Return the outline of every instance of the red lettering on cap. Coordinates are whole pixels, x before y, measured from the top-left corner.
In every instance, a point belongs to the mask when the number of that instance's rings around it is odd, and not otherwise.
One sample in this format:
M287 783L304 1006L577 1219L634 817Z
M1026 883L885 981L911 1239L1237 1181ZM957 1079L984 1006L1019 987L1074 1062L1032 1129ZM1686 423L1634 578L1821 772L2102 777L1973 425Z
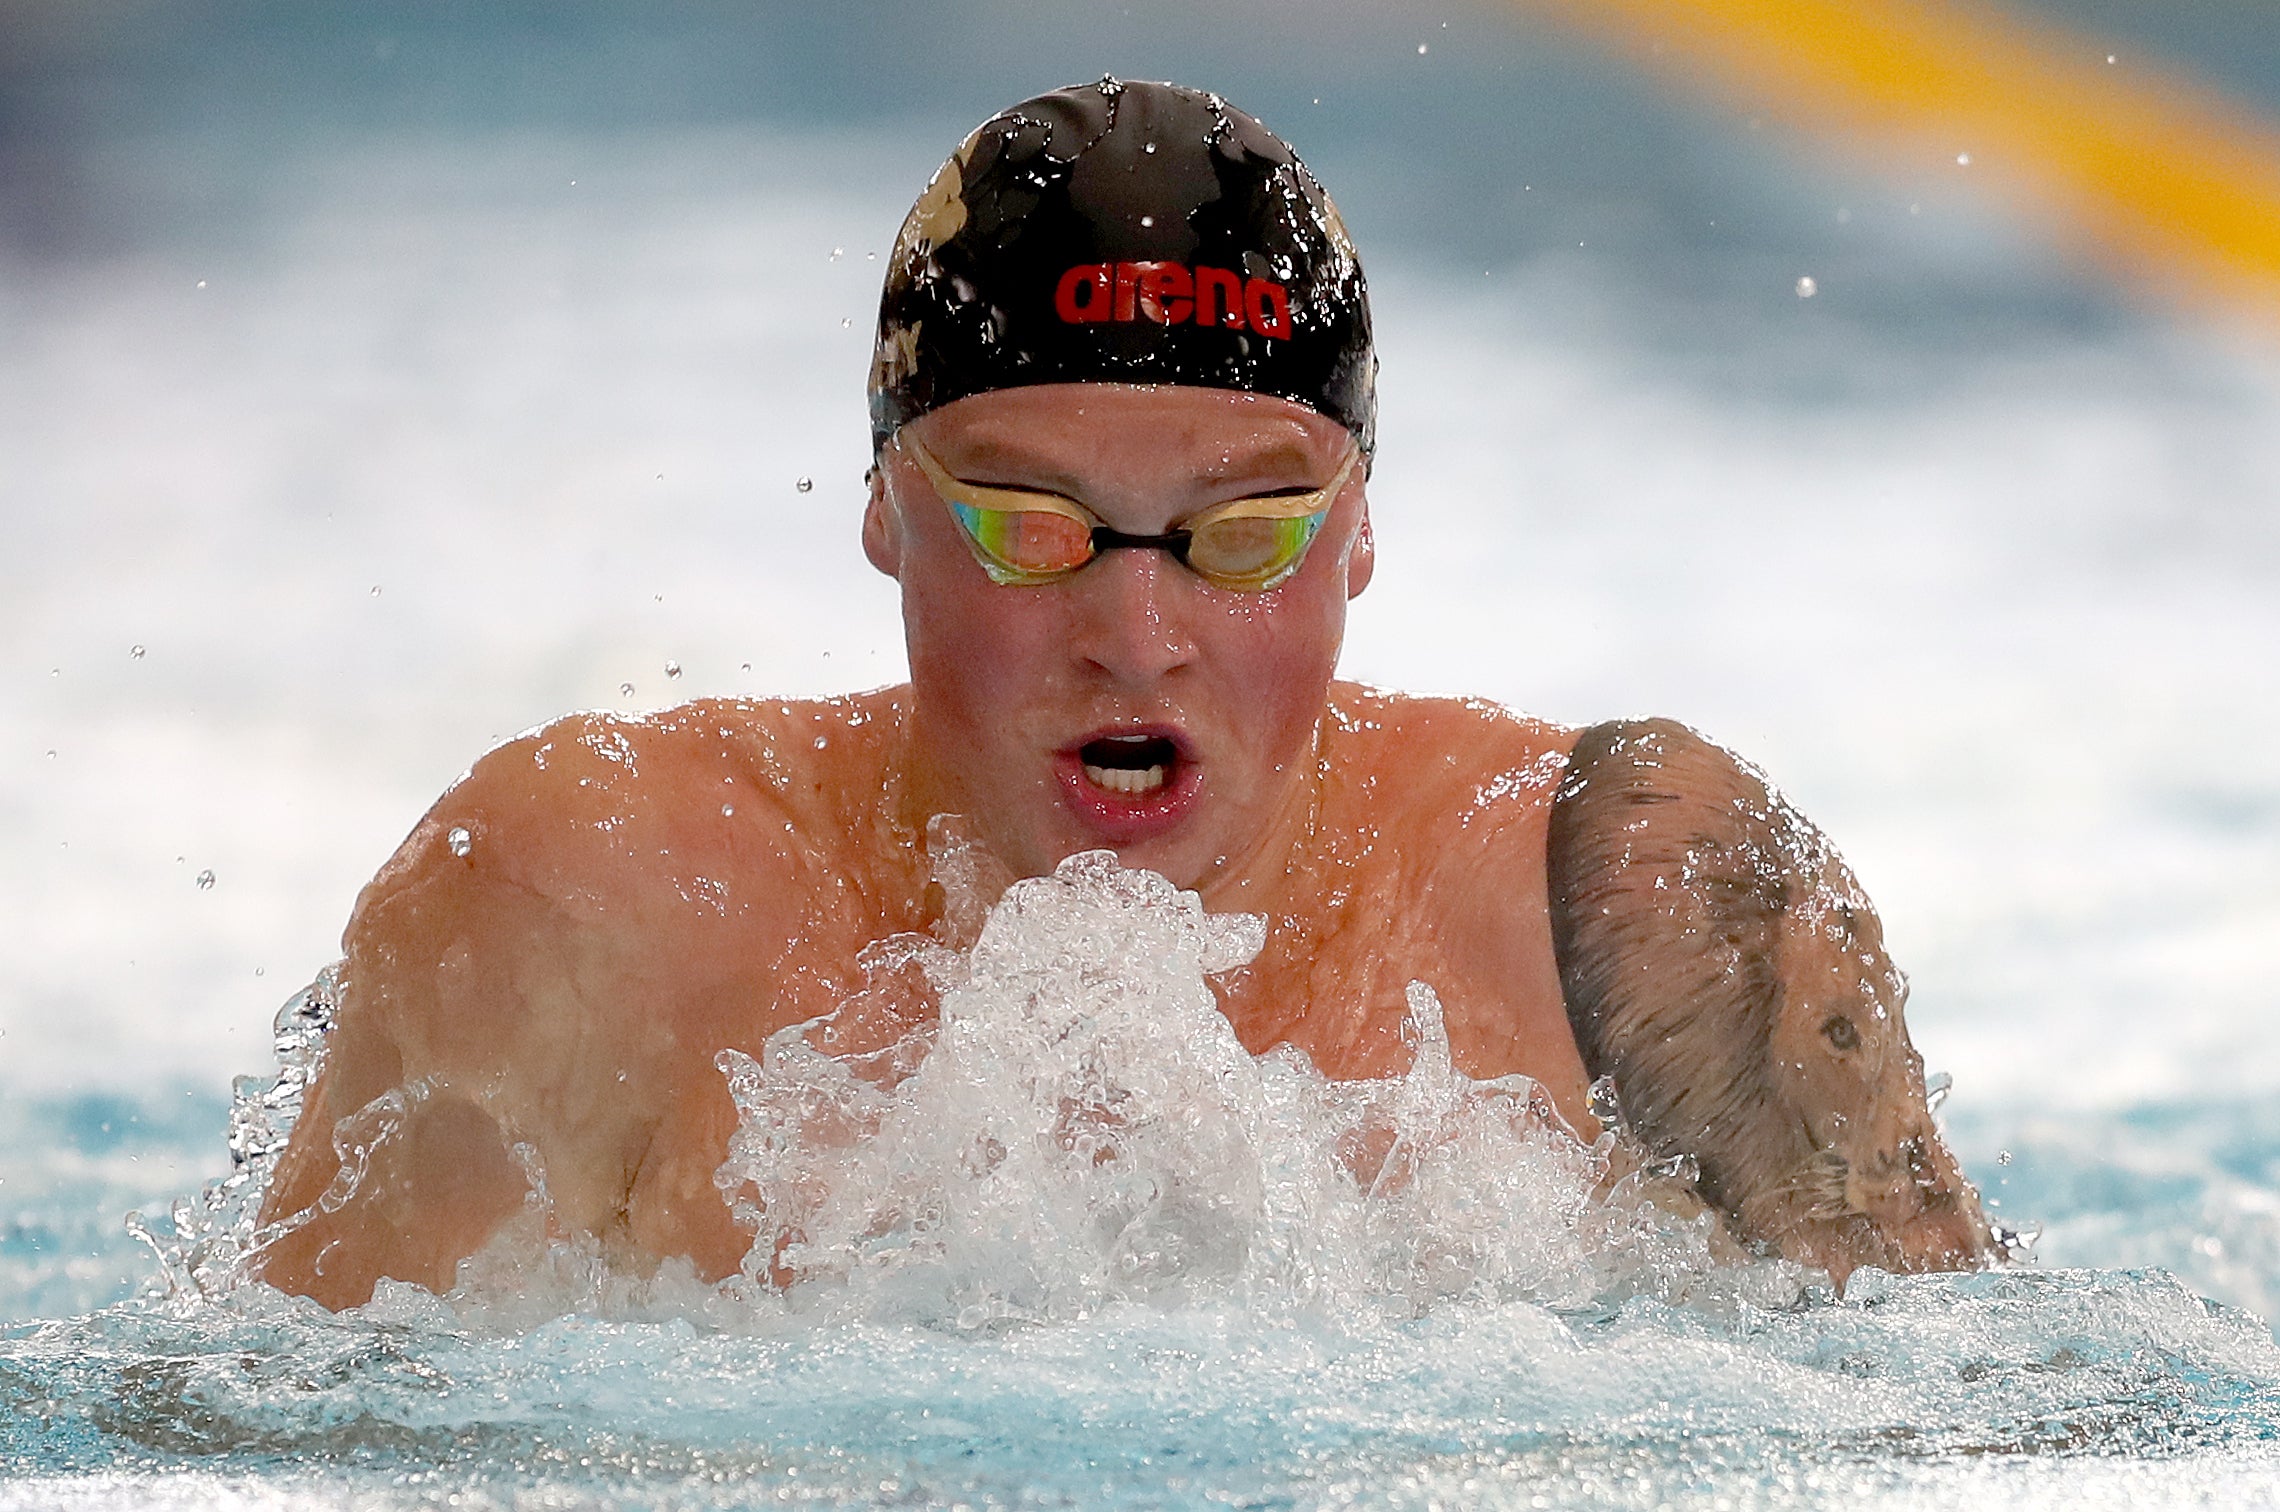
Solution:
M1141 317L1159 324L1178 324L1188 320L1193 310L1193 278L1185 266L1172 262L1151 262L1134 265L1138 272L1138 311Z
M1224 325L1243 330L1245 324L1242 306L1242 282L1240 276L1229 270L1199 266L1194 272L1195 322L1200 325Z
M1267 337L1288 338L1293 328L1286 286L1259 277L1248 278L1232 270L1162 261L1079 264L1066 269L1056 286L1054 308L1064 323L1148 321L1162 326L1187 323L1236 331L1250 330Z
M1060 278L1055 294L1055 311L1065 323L1095 322L1109 319L1111 312L1113 275L1111 264L1072 265Z
M1286 339L1291 335L1291 319L1287 292L1284 285L1253 276L1246 283L1244 291L1246 309L1252 329L1263 336Z

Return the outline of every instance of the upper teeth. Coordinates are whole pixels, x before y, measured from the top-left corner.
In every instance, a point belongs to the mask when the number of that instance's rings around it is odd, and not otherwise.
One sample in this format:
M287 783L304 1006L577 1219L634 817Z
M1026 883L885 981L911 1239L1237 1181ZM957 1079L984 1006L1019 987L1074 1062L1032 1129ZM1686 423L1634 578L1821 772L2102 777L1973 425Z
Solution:
M1097 786L1119 793L1132 794L1151 791L1162 786L1166 780L1167 768L1162 764L1152 765L1144 769L1115 769L1096 766L1088 763L1083 766L1088 781Z

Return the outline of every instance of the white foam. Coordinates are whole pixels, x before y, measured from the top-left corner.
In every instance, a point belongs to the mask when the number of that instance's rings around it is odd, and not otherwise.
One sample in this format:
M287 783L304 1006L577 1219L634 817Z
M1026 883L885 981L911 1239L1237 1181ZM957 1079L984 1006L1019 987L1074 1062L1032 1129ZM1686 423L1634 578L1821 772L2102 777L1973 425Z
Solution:
M1071 857L1050 877L1015 882L964 953L917 935L882 942L865 956L866 983L835 1013L774 1035L761 1055L721 1054L741 1121L717 1180L755 1242L725 1294L756 1310L937 1323L967 1329L1079 1319L1118 1305L1232 1305L1279 1314L1411 1316L1452 1300L1580 1307L1627 1295L1793 1299L1800 1273L1769 1262L1718 1270L1711 1218L1672 1216L1641 1200L1637 1180L1612 1180L1613 1134L1579 1141L1525 1076L1476 1083L1453 1068L1437 998L1423 982L1410 987L1412 1068L1397 1079L1333 1083L1287 1047L1254 1058L1219 1010L1208 976L1252 959L1265 939L1258 917L1208 915L1197 896L1101 851ZM721 1314L720 1298L690 1292L683 1274L640 1285L606 1274L590 1245L534 1254L537 1223L469 1266L455 1301L466 1314L525 1321L549 1309ZM940 1010L913 1009L920 975Z

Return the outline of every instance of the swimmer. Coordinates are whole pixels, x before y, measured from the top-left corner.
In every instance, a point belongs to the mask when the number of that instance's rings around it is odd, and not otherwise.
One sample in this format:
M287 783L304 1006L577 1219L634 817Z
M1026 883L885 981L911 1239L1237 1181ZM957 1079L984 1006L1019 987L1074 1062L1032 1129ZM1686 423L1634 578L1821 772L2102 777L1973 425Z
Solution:
M715 1184L736 1118L716 1057L832 1011L859 983L863 947L905 931L970 941L974 909L933 882L928 834L962 833L982 897L1097 848L1269 924L1258 958L1215 979L1224 1013L1251 1052L1290 1044L1335 1079L1400 1074L1408 982L1438 990L1456 1067L1473 1077L1531 1076L1573 1127L1593 1129L1591 1083L1608 1075L1633 1136L1658 1157L1688 1157L1738 1238L1830 1269L1970 1267L1996 1250L1976 1196L1935 1132L1872 909L1822 838L1730 755L1674 724L1562 728L1479 702L1392 696L1334 677L1348 603L1369 585L1376 362L1362 269L1332 202L1283 141L1213 95L1111 79L1030 99L979 127L935 176L903 225L888 266L869 388L875 459L859 537L870 562L900 585L910 682L824 702L705 700L645 718L576 714L488 753L429 813L356 903L329 1049L264 1207L266 1221L305 1215L261 1257L266 1280L335 1308L364 1302L383 1276L442 1291L544 1181L548 1226L632 1274L681 1260L711 1279L734 1274L751 1244Z

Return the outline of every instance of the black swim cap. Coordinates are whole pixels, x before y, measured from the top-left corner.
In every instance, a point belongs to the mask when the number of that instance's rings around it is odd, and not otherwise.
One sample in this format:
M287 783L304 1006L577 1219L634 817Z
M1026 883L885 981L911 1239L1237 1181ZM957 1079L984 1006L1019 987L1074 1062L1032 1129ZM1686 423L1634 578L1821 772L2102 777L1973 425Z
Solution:
M937 173L903 224L887 273L869 387L875 446L913 418L972 394L1025 385L1087 381L1182 384L1263 393L1298 402L1346 425L1366 452L1374 448L1374 353L1364 277L1334 204L1284 141L1216 96L1165 83L1125 83L1107 78L1035 97L983 123Z

